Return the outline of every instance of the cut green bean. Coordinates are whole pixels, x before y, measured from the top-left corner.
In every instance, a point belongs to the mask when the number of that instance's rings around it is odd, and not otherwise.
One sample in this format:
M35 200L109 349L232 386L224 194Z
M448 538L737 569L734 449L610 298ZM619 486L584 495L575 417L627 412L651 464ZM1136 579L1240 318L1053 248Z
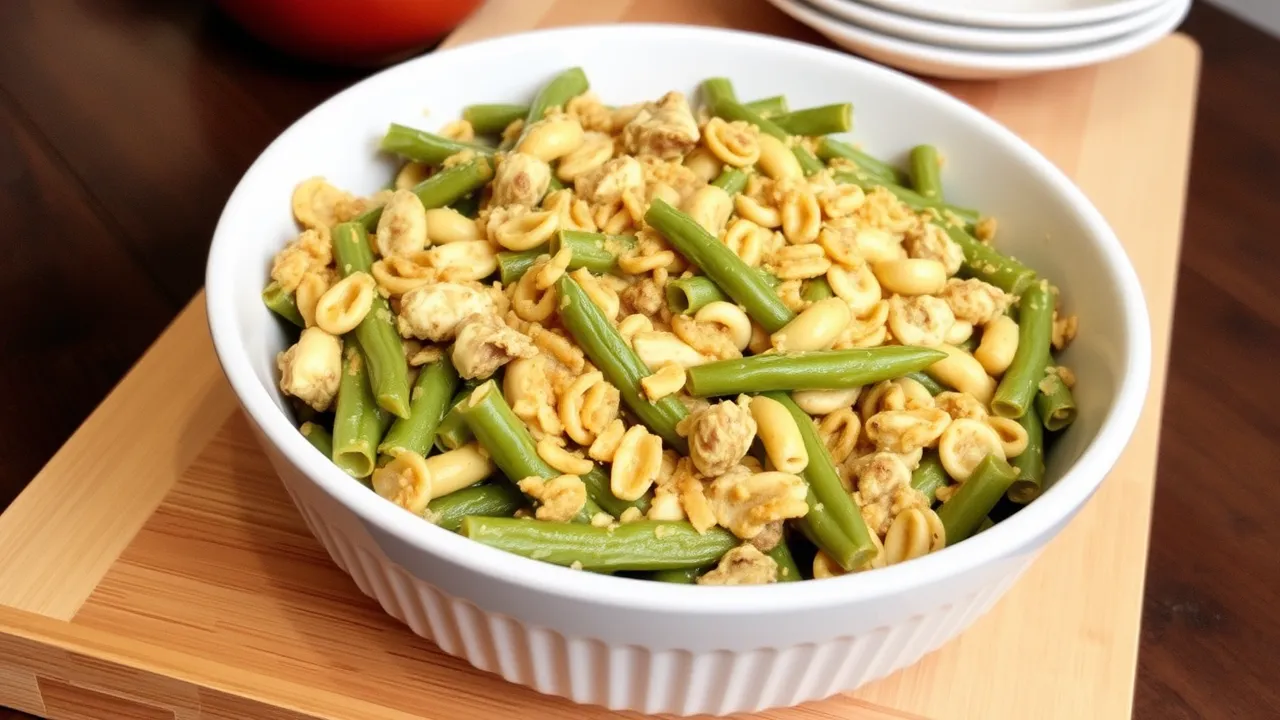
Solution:
M486 155L494 154L493 148L478 144L461 142L425 131L394 123L389 126L379 145L381 150L433 166L440 165L447 158L458 153L469 150Z
M476 439L507 478L514 483L535 476L550 480L561 475L538 455L535 444L526 427L507 404L495 382L491 380L477 388L459 407L463 419ZM574 522L586 523L602 509L589 498Z
M1037 498L1042 493L1045 475L1043 425L1036 406L1033 406L1017 421L1027 433L1028 440L1026 449L1011 460L1011 465L1019 470L1019 475L1007 492L1007 497L1015 503L1026 504Z
M448 530L455 532L459 529L463 519L470 516L495 517L510 517L519 509L528 505L527 500L517 488L504 480L499 482L491 482L462 489L431 501L424 516L433 523Z
M984 518L974 533L974 535L978 534L993 527L994 527L995 523L989 516Z
M463 119L470 123L475 133L483 135L500 134L514 121L525 118L528 114L529 109L527 105L503 104L475 104L464 108L462 114Z
M1018 471L996 455L987 455L977 466L970 477L961 485L954 495L939 507L936 512L945 529L945 541L947 546L952 546L972 536L1005 494L1017 476Z
M936 148L931 145L925 144L914 147L910 154L911 173L912 185L915 191L924 197L932 200L943 201L943 195L940 174L940 163Z
M549 254L549 249L546 244L533 249L524 251L505 251L497 253L497 258L501 282L504 286L516 283L533 265L539 257Z
M795 144L791 148L792 153L797 160L805 176L811 176L826 169L824 163L805 147L799 144Z
M305 322L297 308L293 294L286 291L275 281L271 281L262 292L262 298L266 306L276 314L299 328L305 328Z
M850 494L843 488L834 463L811 418L785 393L771 392L762 394L780 403L790 412L798 427L810 460L801 475L808 487L809 512L798 521L816 544L844 569L851 571L860 567L874 555L876 550L868 528Z
M883 346L872 348L765 354L714 362L689 368L687 390L696 397L731 395L747 392L782 391L853 388L900 377L909 372L918 371L946 357L945 353L930 348L913 346Z
M703 276L693 276L668 281L665 291L668 307L674 314L692 314L711 302L726 301L730 299L711 280Z
M857 185L869 193L879 187L883 187L891 193L900 201L914 211L919 212L931 210L944 220L948 212L968 224L977 223L981 216L977 210L959 206L926 197L915 191L899 185L887 182L876 176L854 173L837 173L834 178L837 182Z
M323 426L313 422L308 421L301 424L299 428L300 432L308 441L314 447L319 451L327 458L332 458L333 454L333 439L331 433Z
M800 109L770 118L789 134L802 136L818 136L849 131L852 126L853 109L851 103L841 103Z
M469 161L443 169L411 188L426 209L431 209L449 206L459 202L477 190L493 177L493 163L488 157L478 157ZM378 206L361 214L353 222L360 224L368 232L374 231L381 217L383 206Z
M648 575L648 579L659 582L674 584L696 584L697 579L711 568L704 566L661 570L653 572Z
M789 112L789 107L785 95L777 95L742 103L747 108L766 117L783 114Z
M583 268L594 274L606 274L616 270L617 258L635 247L636 240L633 235L614 235L584 231L560 230L553 236L549 246L549 253L554 255L564 248L569 248L573 254L567 269L572 270Z
M579 67L573 67L561 72L539 91L527 111L521 138L527 133L532 124L543 119L549 109L556 107L564 107L570 99L586 92L590 87L584 71ZM520 145L518 140L515 145Z
M963 266L966 274L995 286L1017 297L1038 280L1035 272L1017 261L1000 253L988 245L979 241L962 228L940 223L952 241L958 245L964 254Z
M825 277L819 277L806 280L802 283L801 295L802 299L808 302L816 302L833 297L834 293Z
M777 582L794 582L802 580L803 576L793 557L785 536L775 547L766 553L770 557L778 564Z
M911 487L925 494L931 505L936 501L936 493L938 489L945 486L950 482L936 450L929 450L924 453L919 464L912 474Z
M924 372L915 371L906 374L903 376L914 380L919 383L933 396L935 396L947 390L947 388Z
M460 533L468 538L505 551L561 566L570 566L592 571L652 571L706 566L717 562L724 554L741 542L729 532L717 527L701 534L686 522L642 521L609 527L505 518L488 518L471 516L462 521Z
M829 137L823 137L818 140L817 149L817 156L821 159L828 162L834 159L839 158L852 161L861 172L884 182L901 185L907 182L906 174L889 164L861 151L848 144Z
M1050 343L1052 330L1054 299L1046 280L1033 284L1024 291L1019 302L1019 339L1014 358L1002 377L991 402L992 411L999 416L1016 419L1021 417L1033 403L1042 383L1046 378L1046 370L1050 361Z
M704 81L701 86L704 100L711 114L730 122L742 121L755 125L762 132L785 142L788 138L788 133L775 123L738 102L730 81L724 78L711 78Z
M464 390L454 395L449 404L449 408L436 429L435 446L441 452L456 449L474 438L462 415L459 404L465 401L470 394L470 390Z
M748 177L747 173L740 169L736 168L725 168L720 174L711 184L722 189L731 196L741 193L745 188Z
M1039 386L1035 401L1035 407L1045 429L1054 432L1061 431L1070 425L1076 418L1077 410L1072 391L1056 372L1047 372Z
M619 391L623 402L642 423L663 439L667 446L683 453L687 452L687 440L676 432L676 425L689 414L686 408L673 394L652 403L641 389L640 380L652 374L640 358L626 343L577 282L565 274L557 281L559 317L589 359Z
M481 201L481 193L477 191L471 193L448 204L447 206L468 218L474 219L478 216L479 208Z
M663 235L674 249L695 265L751 317L770 333L782 328L795 317L765 280L726 246L690 217L659 198L655 198L645 214L645 222Z
M408 367L400 335L394 325L393 314L385 297L374 292L371 308L352 333L357 339L368 364L368 373L378 405L399 418L409 418L410 391L408 377ZM356 272L370 272L373 257L366 231L356 221L336 225L331 232L336 266L344 277Z
M391 455L407 450L426 457L434 442L438 426L449 406L449 402L459 386L459 377L447 354L440 359L424 366L420 371L411 393L410 413L408 418L396 418L378 446L379 453Z
M359 342L347 335L332 435L332 462L345 472L355 478L365 478L372 474L375 467L377 447L383 422L383 413L376 403L370 386L366 360Z

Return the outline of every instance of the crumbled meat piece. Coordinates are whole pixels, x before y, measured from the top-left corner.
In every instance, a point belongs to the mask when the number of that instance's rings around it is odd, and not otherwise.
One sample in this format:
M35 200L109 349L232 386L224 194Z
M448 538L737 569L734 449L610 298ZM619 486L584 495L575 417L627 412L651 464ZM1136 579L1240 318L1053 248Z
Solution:
M680 158L695 147L700 137L697 123L683 94L676 92L669 92L656 103L645 105L623 129L622 135L627 151L638 156L651 155L666 159Z
M731 550L722 557L717 566L697 579L697 584L706 585L746 585L775 583L778 578L778 564L751 544L747 543Z
M340 340L317 327L311 327L303 331L297 343L277 356L277 365L281 375L279 386L282 392L302 400L317 411L327 411L337 394L342 370L342 346Z
M689 447L691 459L699 472L708 477L714 477L724 474L739 463L749 450L757 430L757 425L749 410L749 402L744 399L738 402L721 401L690 417Z
M963 280L952 278L940 294L950 307L956 319L977 325L984 325L1009 307L1012 297L998 288L983 281L971 278Z
M984 420L989 416L985 405L971 394L952 391L945 391L934 397L935 407L949 414L953 420L965 418L980 420Z
M294 292L308 272L321 272L332 260L332 247L327 230L308 229L303 232L292 242L275 255L270 273L271 279L277 283L287 292Z
M505 156L497 168L492 185L491 204L495 206L517 206L532 208L538 204L549 187L551 172L549 164L538 158L525 153L515 152Z
M776 471L755 473L740 464L714 480L708 488L708 495L718 523L743 539L751 539L757 536L771 523L781 520L803 517L808 512L806 483L797 476Z
M530 358L537 355L537 349L528 337L510 328L494 314L475 314L463 319L458 325L457 338L452 351L453 363L460 376L467 379L488 378L500 367L517 358Z
M637 281L622 291L620 298L625 314L640 314L652 318L657 317L661 309L665 304L665 299L663 291L651 278L646 277Z
M780 520L767 524L762 531L749 541L750 543L763 552L768 552L774 549L783 539L783 522Z
M619 201L625 192L642 193L645 185L643 169L639 161L629 155L609 160L596 169L578 176L574 182L576 194L594 205L610 204Z
M1052 344L1055 351L1062 351L1073 341L1076 336L1078 328L1078 316L1074 315L1061 316L1055 311L1053 316L1052 333Z
M958 244L951 240L944 229L933 223L924 223L908 231L904 239L904 246L910 258L937 260L943 264L948 276L957 274L964 259L963 251Z
M534 476L520 480L517 485L522 492L538 501L538 506L535 512L535 519L552 522L568 522L573 520L585 505L587 498L585 485L577 475L562 475L548 480Z
M468 316L475 314L497 314L497 306L491 294L481 285L443 282L418 287L406 292L401 298L397 324L401 336L437 342L449 340L455 336L460 322Z
M912 508L929 508L929 501L923 493L911 487L911 472L899 456L891 453L878 452L858 464L857 473L857 490L853 495L869 528L883 538L893 520L899 513Z

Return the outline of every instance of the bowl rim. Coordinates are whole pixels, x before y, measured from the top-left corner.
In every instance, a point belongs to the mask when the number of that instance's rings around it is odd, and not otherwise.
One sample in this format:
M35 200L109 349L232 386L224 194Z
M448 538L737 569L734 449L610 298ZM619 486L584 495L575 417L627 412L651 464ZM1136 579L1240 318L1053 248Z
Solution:
M214 232L206 270L206 308L214 348L225 375L246 414L266 438L299 472L368 526L373 526L408 546L493 580L562 599L659 614L702 615L778 614L829 608L894 596L909 589L944 581L1013 554L1034 551L1038 537L1070 519L1096 491L1127 445L1145 403L1151 359L1150 327L1144 295L1137 275L1122 245L1099 211L1064 173L1009 129L959 99L903 73L828 49L755 32L657 23L635 23L532 30L442 50L392 66L332 96L285 129L251 165L228 198ZM571 42L576 35L590 35L597 41L606 34L626 34L629 41L713 41L757 52L782 53L804 62L836 64L851 72L875 76L947 108L963 123L975 124L990 133L1036 176L1060 193L1105 257L1107 269L1119 284L1127 359L1112 408L1078 458L1040 498L1006 520L962 543L900 565L813 582L737 587L685 586L581 572L504 552L435 526L376 496L319 455L291 423L259 380L240 337L235 294L236 274L242 266L232 251L235 241L227 228L238 207L254 190L254 179L292 132L379 78L420 66L467 62L467 57L496 51L517 53L522 46Z

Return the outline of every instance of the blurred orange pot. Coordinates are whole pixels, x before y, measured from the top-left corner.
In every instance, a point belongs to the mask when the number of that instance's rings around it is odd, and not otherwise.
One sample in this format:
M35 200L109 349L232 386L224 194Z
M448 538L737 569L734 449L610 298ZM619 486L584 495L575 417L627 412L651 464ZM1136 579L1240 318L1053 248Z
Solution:
M421 51L453 29L484 0L217 0L217 4L252 35L283 52L309 60L345 65L374 66L390 63Z

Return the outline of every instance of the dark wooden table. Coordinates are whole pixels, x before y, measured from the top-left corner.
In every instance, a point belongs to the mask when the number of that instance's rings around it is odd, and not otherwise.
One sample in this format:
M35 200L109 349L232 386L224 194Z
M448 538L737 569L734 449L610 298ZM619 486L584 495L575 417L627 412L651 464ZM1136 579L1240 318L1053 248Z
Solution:
M271 139L303 112L364 74L296 63L260 47L204 3L179 0L9 0L0 5L0 309L0 507L5 507L200 287L208 241L224 201L244 170ZM1197 4L1183 28L1204 48L1204 64L1163 431L1134 715L1138 718L1280 718L1280 483L1280 394L1275 358L1280 357L1280 304L1275 303L1280 251L1280 43L1214 9ZM0 720L25 716L0 709Z

